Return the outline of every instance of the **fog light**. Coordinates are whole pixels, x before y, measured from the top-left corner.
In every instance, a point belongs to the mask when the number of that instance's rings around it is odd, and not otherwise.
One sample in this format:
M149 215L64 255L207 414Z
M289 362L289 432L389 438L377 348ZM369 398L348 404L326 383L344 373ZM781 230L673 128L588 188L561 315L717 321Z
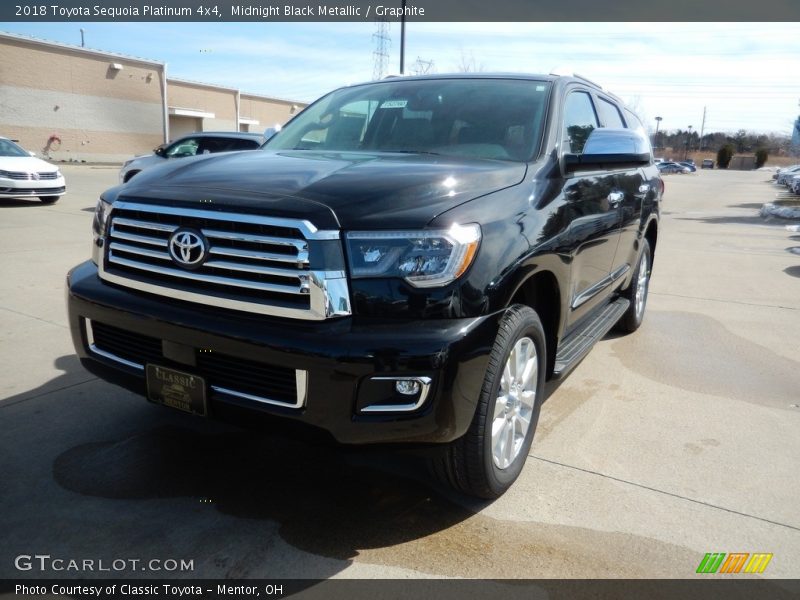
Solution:
M421 387L419 381L415 380L397 380L395 383L395 391L402 395L414 396L420 393Z

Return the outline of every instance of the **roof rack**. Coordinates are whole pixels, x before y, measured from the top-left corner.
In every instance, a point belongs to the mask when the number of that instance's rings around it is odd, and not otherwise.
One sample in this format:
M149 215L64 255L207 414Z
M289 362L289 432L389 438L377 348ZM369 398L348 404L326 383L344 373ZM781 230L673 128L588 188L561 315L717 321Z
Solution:
M599 89L599 90L603 90L602 86L593 81L586 77L567 69L558 67L552 70L549 74L553 76L564 76L573 77L591 85Z

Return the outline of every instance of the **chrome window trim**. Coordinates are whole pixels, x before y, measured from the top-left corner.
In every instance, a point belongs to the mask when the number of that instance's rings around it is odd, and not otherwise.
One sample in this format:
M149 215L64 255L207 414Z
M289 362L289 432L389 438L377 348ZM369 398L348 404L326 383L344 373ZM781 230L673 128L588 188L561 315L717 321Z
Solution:
M359 413L382 413L399 412L403 413L416 411L424 404L429 394L432 380L430 377L422 376L381 376L369 378L374 381L414 381L420 384L421 388L419 397L414 403L393 405L383 404L376 404L366 406L360 409Z

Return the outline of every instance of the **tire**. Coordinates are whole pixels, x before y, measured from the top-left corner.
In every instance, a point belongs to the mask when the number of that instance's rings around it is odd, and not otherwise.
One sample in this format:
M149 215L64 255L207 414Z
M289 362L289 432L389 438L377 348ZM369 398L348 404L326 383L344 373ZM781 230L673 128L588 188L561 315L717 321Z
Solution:
M623 297L629 300L630 305L616 325L617 329L625 333L631 333L635 331L641 326L645 312L652 265L652 255L648 240L644 239L639 259L630 284L627 290L623 293Z
M490 356L475 414L467 433L447 446L441 454L431 459L432 472L442 482L467 495L488 499L498 498L515 482L523 467L533 440L543 396L547 361L544 329L536 312L527 306L514 305L507 312L500 325ZM518 368L512 369L510 357L514 351L514 357L527 359L521 373L517 374ZM510 401L500 401L501 394ZM526 418L528 423L526 431L524 427ZM516 385L522 380L522 388ZM535 366L536 372L529 371Z
M60 197L61 196L40 196L39 198L42 203L47 204L52 204L58 201Z

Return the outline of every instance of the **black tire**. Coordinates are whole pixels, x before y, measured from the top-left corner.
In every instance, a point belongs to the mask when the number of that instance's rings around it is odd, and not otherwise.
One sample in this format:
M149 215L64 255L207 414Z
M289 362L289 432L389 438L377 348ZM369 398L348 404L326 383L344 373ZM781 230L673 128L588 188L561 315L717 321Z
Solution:
M623 295L631 304L616 324L616 329L625 333L631 333L637 330L641 325L645 314L650 278L652 267L652 254L648 241L643 239L641 252L637 261L637 265L632 277L630 285ZM642 303L640 309L637 306L637 295L639 288L639 281L642 268L646 269Z
M42 203L47 204L52 204L58 201L60 197L61 196L40 196L39 198Z
M488 499L498 498L514 483L524 466L533 438L543 397L547 363L545 333L538 315L530 307L515 304L507 312L500 325L490 356L475 414L467 433L447 446L444 451L431 459L431 471L440 481L467 495ZM534 405L530 417L530 422L519 452L506 468L500 468L495 463L492 451L492 425L504 368L515 344L524 338L529 338L533 343L536 352L537 370Z

